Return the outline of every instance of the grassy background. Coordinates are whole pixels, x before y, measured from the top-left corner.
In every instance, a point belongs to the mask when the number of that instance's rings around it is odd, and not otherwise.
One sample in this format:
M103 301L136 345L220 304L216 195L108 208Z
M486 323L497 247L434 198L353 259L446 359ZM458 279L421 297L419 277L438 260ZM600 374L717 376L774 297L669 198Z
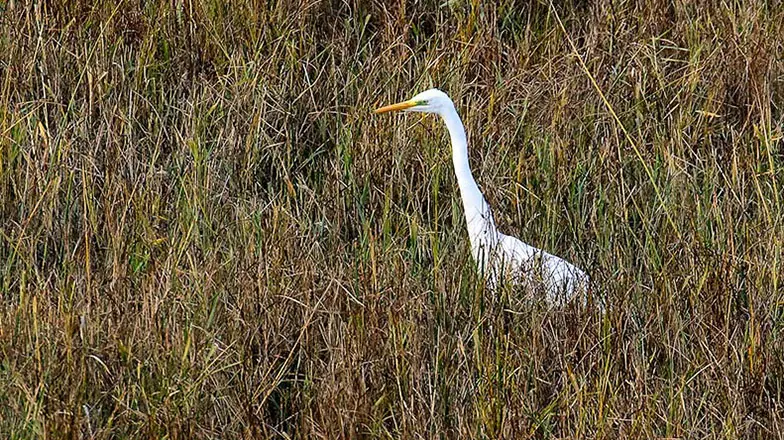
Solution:
M1 0L0 16L0 436L14 438L423 437L472 438L784 438L784 262L782 112L784 88L784 6L760 1L549 2L407 1L208 1L32 2ZM608 307L605 316L590 307L554 310L524 301L524 292L485 293L475 281L445 127L433 117L371 115L374 106L400 101L433 85L450 93L467 127L472 168L504 231L576 262L590 273Z

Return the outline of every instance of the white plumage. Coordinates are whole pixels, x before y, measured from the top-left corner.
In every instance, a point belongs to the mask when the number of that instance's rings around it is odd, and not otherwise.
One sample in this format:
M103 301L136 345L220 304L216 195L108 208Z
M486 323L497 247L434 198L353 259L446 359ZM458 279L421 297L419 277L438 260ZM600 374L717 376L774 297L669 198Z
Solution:
M586 297L589 281L588 276L581 270L563 259L529 245L516 238L503 234L497 230L490 207L476 184L469 167L466 136L464 127L450 98L438 89L431 89L417 95L410 100L377 109L376 114L396 110L439 114L444 121L450 134L454 168L463 203L472 255L478 270L487 279L489 287L494 288L506 280L530 289L543 288L550 304L564 304L577 296Z

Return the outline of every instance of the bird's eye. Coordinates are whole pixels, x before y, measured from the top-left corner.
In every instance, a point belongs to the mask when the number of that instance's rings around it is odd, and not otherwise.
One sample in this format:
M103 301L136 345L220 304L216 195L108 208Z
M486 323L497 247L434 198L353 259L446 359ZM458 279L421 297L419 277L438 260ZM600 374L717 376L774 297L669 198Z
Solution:
M417 102L416 100L416 105L419 106L424 106L428 104L428 101L426 100L418 100Z

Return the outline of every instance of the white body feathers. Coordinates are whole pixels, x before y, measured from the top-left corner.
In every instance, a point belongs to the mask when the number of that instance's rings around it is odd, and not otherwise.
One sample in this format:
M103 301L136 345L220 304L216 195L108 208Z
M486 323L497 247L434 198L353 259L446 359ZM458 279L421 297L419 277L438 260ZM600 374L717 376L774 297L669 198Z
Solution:
M490 207L478 187L472 175L469 165L465 130L451 99L440 90L432 89L417 95L409 101L380 109L376 112L400 110L438 114L444 121L450 134L454 169L461 194L473 258L479 271L487 280L490 287L494 288L505 281L523 285L531 290L542 289L546 292L547 300L553 304L563 304L577 296L586 297L589 281L588 276L581 270L563 259L529 245L516 238L502 234L497 230Z

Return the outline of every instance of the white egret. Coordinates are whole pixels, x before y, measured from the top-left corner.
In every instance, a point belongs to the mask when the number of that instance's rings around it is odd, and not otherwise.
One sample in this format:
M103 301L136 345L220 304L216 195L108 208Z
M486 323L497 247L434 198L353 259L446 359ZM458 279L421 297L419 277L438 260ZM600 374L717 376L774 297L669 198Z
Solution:
M463 125L451 99L439 89L431 89L416 95L410 100L379 108L374 112L378 114L397 110L437 114L444 120L451 139L454 169L462 198L472 255L478 270L486 279L491 289L505 280L522 285L530 289L544 288L548 301L552 304L566 303L577 295L587 296L589 279L583 271L563 259L529 245L514 237L503 234L497 230L490 208L473 177L469 165L466 134Z

